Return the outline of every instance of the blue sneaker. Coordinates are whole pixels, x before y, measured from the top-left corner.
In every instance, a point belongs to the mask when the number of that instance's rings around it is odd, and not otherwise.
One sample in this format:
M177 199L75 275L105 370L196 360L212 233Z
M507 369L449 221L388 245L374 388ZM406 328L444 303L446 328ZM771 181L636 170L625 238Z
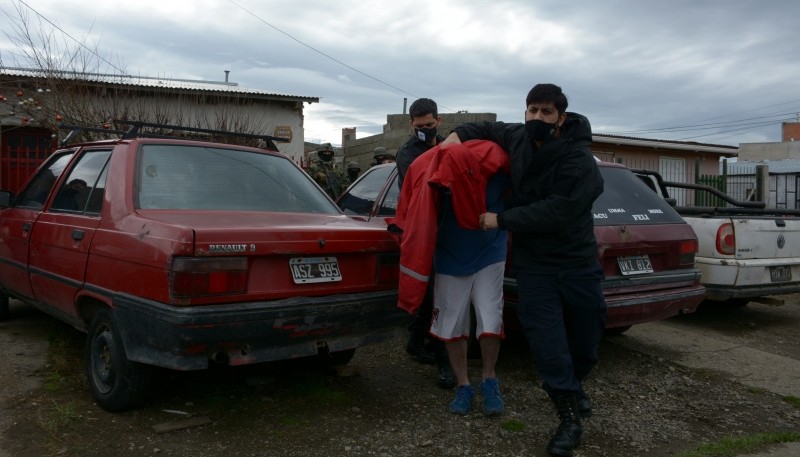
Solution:
M504 400L499 388L498 382L496 378L487 378L481 383L481 387L483 398L483 411L486 416L492 416L502 414L504 411Z
M472 385L461 385L457 387L455 399L450 403L449 408L450 412L461 415L467 415L472 407L472 401L475 394Z

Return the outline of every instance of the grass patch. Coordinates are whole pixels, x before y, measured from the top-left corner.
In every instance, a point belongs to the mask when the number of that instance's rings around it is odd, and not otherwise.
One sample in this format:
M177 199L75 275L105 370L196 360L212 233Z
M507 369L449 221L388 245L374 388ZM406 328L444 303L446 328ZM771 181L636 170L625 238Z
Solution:
M86 335L69 327L62 327L51 331L48 336L48 361L51 368L56 372L64 376L82 373L83 367L83 351Z
M794 432L772 432L740 437L731 437L725 438L715 443L710 443L699 446L697 449L679 454L678 457L733 457L740 454L757 452L771 444L793 442L800 441L800 433Z
M315 405L327 407L344 404L351 402L350 394L334 389L323 381L323 379L315 378L317 379L305 379L292 385L289 389L288 393L293 399L303 401Z
M747 388L748 393L757 394L765 393L766 391L766 389L758 387L751 386Z
M791 396L785 396L784 395L783 400L798 409L800 409L800 398L793 396L789 395Z
M282 426L287 427L297 427L306 426L310 425L310 421L308 419L295 417L282 417L279 421Z
M507 420L500 424L501 429L512 432L519 432L523 431L525 427L523 423L519 421L515 420Z
M62 390L64 385L64 377L60 375L57 371L53 370L48 373L44 383L44 388L49 392L53 393L58 392Z
M78 421L82 421L83 417L79 414L77 406L71 402L61 404L54 404L54 408L49 408L40 419L40 423L42 427L49 435L53 436L57 435L62 428Z

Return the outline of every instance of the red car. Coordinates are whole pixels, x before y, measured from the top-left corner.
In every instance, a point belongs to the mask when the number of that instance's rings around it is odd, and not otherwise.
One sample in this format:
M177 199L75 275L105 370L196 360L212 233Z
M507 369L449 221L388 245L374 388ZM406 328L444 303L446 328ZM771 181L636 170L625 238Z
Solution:
M694 232L665 200L659 197L628 169L618 164L598 162L605 184L604 192L596 201L593 208L598 249L605 276L603 287L608 310L607 333L622 333L633 325L662 319L680 314L694 312L704 296L704 289L700 282L700 272L694 265L694 257L698 247ZM386 227L384 219L395 214L399 192L395 164L373 166L357 180L337 202L345 213L357 219L369 221L380 227ZM520 329L516 316L517 289L509 256L504 287L506 330Z
M0 191L0 319L9 317L9 296L24 301L88 333L86 352L87 373L93 396L101 407L115 412L137 406L146 399L155 366L179 370L205 369L212 363L239 365L316 355L331 364L348 363L357 347L396 336L407 316L397 309L398 245L384 228L357 221L343 214L318 185L289 158L276 151L183 139L147 138L131 134L119 139L71 145L53 153L16 196Z

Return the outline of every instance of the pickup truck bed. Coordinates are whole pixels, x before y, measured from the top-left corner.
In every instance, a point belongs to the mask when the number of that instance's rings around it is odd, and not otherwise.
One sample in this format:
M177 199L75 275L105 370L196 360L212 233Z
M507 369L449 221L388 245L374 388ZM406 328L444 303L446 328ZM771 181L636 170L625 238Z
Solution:
M787 294L800 292L800 210L767 208L763 202L738 201L710 186L664 181L656 172L636 170L637 174L657 192L674 204L674 199L669 198L668 188L681 188L710 193L722 200L726 206L713 207L673 206L686 222L691 225L698 239L698 252L695 258L695 264L702 272L701 281L705 287L707 300L725 301L731 304L743 305L750 301L757 301L765 296Z

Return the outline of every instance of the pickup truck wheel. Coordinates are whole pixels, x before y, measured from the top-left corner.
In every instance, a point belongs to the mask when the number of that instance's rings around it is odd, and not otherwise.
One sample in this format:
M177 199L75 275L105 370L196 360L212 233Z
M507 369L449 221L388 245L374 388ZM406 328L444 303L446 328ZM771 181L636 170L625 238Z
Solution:
M127 360L114 317L110 311L104 309L97 312L89 329L86 347L86 361L87 375L94 399L105 410L115 412L127 410L141 405L147 398L152 383L154 367Z
M4 294L5 293L0 292L0 321L4 321L9 319L10 312L9 311L9 299L8 295Z
M724 305L731 307L743 307L747 305L750 301L750 299L746 298L731 298L724 301Z

